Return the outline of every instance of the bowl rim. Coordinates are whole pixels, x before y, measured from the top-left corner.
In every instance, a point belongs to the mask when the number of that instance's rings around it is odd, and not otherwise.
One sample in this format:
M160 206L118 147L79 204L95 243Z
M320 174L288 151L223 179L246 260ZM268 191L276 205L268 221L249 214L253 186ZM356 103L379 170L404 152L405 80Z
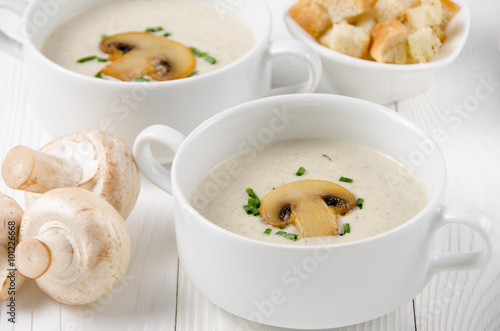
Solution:
M395 236L399 233L408 231L427 214L437 213L442 199L446 181L446 165L440 148L428 133L404 116L382 105L361 99L340 95L317 93L302 93L267 97L247 102L227 109L213 116L202 123L187 136L176 153L172 165L171 171L172 193L174 200L175 208L180 208L195 218L196 222L224 237L228 240L275 249L306 251L321 249L341 249L358 246L377 244L377 242L387 240L386 238ZM413 217L392 229L373 236L350 242L325 244L305 245L292 245L268 242L240 235L218 226L203 216L193 207L180 184L177 174L183 168L179 165L182 161L182 157L193 141L197 140L205 131L210 130L212 126L243 113L249 113L253 110L278 103L285 104L293 104L298 102L312 102L324 105L330 105L340 103L356 104L372 111L376 111L390 120L398 123L415 132L427 141L431 141L435 148L435 156L438 166L440 183L433 194L428 196L428 200L425 206ZM176 215L175 222L182 221Z
M449 64L455 60L462 50L467 40L470 30L471 18L469 6L465 0L453 0L460 6L460 10L450 22L456 21L457 19L461 19L461 28L454 39L458 42L456 46L450 53L426 63L406 64L400 64L382 63L353 57L328 48L322 45L314 38L297 24L289 15L288 11L290 6L298 0L287 0L284 7L283 18L286 28L292 37L302 41L314 49L321 57L322 61L330 61L358 69L374 71L389 72L421 72L435 70Z

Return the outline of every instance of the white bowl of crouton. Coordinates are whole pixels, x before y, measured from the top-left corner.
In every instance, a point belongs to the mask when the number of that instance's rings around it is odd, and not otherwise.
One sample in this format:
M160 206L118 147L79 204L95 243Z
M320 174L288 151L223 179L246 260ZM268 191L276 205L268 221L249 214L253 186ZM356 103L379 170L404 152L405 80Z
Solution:
M425 91L430 88L434 72L448 65L455 60L461 51L467 39L470 25L470 12L465 0L290 0L285 11L285 24L292 36L310 45L319 55L322 61L324 78L337 93L383 104L387 104Z

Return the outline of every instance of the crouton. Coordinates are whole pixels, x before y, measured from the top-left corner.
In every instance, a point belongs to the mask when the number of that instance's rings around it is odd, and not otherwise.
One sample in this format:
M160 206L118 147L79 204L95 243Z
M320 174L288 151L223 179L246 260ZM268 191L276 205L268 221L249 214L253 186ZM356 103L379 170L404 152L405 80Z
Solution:
M372 7L377 0L314 0L319 4L328 12L330 18L333 23L339 23L351 17L357 16Z
M415 60L420 63L424 63L429 61L433 59L437 54L442 44L439 38L431 27L421 27L411 32L408 36L408 47L410 55Z
M289 15L305 30L311 35L316 38L329 28L331 24L328 14L325 10L316 3L311 0L300 0L292 6L289 10Z
M367 53L370 43L370 35L369 31L362 27L351 25L346 22L336 24L320 38L320 42L325 46L347 55L359 58L364 58Z
M386 63L405 64L408 58L407 51L407 39L409 31L404 24L397 20L390 20L378 24L375 28L372 34L373 42L370 50L370 54L376 61Z
M357 16L350 19L349 23L354 25L358 27L362 27L369 31L370 32L373 30L377 23L375 19L371 10L369 10Z
M404 19L407 10L420 4L420 0L378 0L373 7L373 14L378 23L381 23L386 21L395 19L402 20Z
M441 0L443 12L443 17L440 28L441 27L443 29L455 15L460 9L460 7L453 2L449 0Z
M421 5L410 9L407 11L406 16L407 21L411 29L417 29L421 27L439 26L443 19L443 6L440 0L423 0Z

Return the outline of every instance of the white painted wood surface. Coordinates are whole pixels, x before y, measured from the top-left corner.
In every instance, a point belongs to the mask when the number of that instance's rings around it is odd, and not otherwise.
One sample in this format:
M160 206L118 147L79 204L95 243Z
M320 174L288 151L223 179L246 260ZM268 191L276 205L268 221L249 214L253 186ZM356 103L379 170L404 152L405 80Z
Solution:
M127 222L132 242L131 265L125 278L111 294L91 305L75 307L59 304L40 291L32 281L27 282L16 296L16 324L9 322L5 301L0 304L0 331L9 330L205 330L283 330L252 323L223 311L206 300L190 283L178 266L171 210L171 197L143 179L141 192L137 205ZM446 204L468 204L482 209L496 221L500 222L500 23L500 2L496 0L470 0L472 23L470 37L459 59L448 68L436 73L432 90L401 101L391 107L420 125L431 134L440 133L438 141L447 162L448 178L445 199ZM481 270L442 273L434 277L425 289L412 300L398 310L373 321L340 329L349 330L500 330L500 257L498 254L491 263ZM0 160L14 146L22 144L37 148L51 139L29 115L25 107L26 96L22 63L0 50ZM469 230L459 226L448 226L440 231L437 245L441 251L469 250L480 247L479 239ZM268 0L274 16L273 38L290 38L280 20L284 0ZM0 191L12 196L23 205L23 195L10 189L0 180ZM331 92L323 82L317 92ZM478 89L489 92L486 96L478 94ZM290 74L281 80L294 79L294 75Z

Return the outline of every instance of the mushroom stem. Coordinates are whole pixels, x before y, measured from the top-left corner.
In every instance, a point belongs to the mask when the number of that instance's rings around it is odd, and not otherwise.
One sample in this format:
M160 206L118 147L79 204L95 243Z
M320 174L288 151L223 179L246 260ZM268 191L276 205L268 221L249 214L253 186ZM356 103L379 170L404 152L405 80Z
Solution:
M83 176L81 168L75 163L72 163L62 158L49 154L33 150L25 146L17 146L9 151L4 160L2 167L2 176L7 186L13 189L22 190L34 193L43 193L52 189L63 187L73 186L79 183Z
M42 276L49 270L52 275L62 279L69 279L76 271L74 260L74 251L70 242L63 233L52 231L46 231L38 236L26 239L20 242L16 248L16 267L20 274L29 279L36 279Z

